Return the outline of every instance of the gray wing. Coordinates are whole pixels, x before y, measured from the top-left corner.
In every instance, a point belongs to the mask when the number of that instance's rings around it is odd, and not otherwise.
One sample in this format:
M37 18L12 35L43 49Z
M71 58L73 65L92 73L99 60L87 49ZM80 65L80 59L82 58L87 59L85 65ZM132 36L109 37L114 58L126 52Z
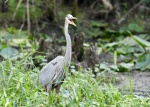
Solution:
M43 67L44 68L40 71L39 75L39 79L40 83L42 86L46 86L53 82L53 79L56 78L56 75L58 71L57 72L57 67L58 69L59 65L62 65L64 57L62 56L57 56L57 57Z

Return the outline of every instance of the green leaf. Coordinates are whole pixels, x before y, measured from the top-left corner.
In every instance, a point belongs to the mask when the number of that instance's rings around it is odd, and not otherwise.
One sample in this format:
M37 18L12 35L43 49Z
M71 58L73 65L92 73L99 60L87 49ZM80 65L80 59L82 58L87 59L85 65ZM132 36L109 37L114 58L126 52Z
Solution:
M85 47L89 47L91 45L87 43L83 43L84 48Z
M120 42L125 45L134 46L138 44L135 40L130 37L126 37L123 41Z
M114 65L111 65L110 68L116 71L119 71L118 67Z
M102 63L100 64L100 68L101 70L105 70L109 71L110 69L106 64Z
M3 47L1 43L0 45L0 49Z
M133 39L140 45L143 47L150 47L150 42L148 42L142 39L137 36L134 36L130 33L132 32L128 32Z
M87 31L87 34L93 37L98 37L96 36L100 35L100 31L99 28L94 28L92 29Z
M117 42L111 42L113 43L109 43L104 46L108 47L112 47L117 46L120 44Z
M93 27L107 27L108 25L108 23L102 23L98 21L94 21L94 20L90 22L90 26Z
M19 44L24 44L26 39L12 39L12 42L18 45Z
M18 52L19 51L11 47L6 47L8 48L4 48L0 51L0 55L4 58L12 57L13 56L17 54Z
M134 65L133 63L123 63L125 62L121 63L120 62L119 71L123 72L127 72L127 71L131 70Z
M150 69L150 54L141 54L143 55L139 56L138 60L135 65L135 68L138 69L143 70Z
M136 36L133 36L136 41L137 42L143 47L150 47L150 42L148 42Z
M66 98L69 98L70 94L69 91L68 91L64 89L62 91L62 96Z
M128 29L131 31L140 32L142 32L144 28L142 27L144 26L139 26L138 24L132 23L128 25Z

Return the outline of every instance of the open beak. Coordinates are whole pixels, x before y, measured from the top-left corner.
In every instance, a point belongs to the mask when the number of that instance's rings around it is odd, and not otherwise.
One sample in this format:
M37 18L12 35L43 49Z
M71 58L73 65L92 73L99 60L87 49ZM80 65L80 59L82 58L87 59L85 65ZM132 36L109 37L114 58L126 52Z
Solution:
M76 26L76 25L73 21L72 19L70 23L71 24L74 26ZM78 19L75 17L71 18L74 19Z
M78 19L75 17L71 18L74 19Z

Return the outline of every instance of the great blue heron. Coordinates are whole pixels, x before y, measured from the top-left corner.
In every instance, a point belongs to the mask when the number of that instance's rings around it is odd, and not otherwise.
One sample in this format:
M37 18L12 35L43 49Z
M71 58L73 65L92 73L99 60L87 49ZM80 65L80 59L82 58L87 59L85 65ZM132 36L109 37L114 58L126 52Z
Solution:
M78 18L74 17L70 14L68 14L65 19L65 22L64 29L66 41L67 41L66 48L65 56L58 56L43 67L41 71L39 72L39 76L37 77L35 81L37 83L38 81L40 85L42 85L43 89L44 87L46 91L49 92L52 90L50 89L56 88L56 94L58 94L60 90L61 84L62 84L65 77L64 67L69 68L71 60L71 53L72 51L71 40L70 36L68 32L68 25L70 24L76 26L74 22L73 23L73 19L77 19Z

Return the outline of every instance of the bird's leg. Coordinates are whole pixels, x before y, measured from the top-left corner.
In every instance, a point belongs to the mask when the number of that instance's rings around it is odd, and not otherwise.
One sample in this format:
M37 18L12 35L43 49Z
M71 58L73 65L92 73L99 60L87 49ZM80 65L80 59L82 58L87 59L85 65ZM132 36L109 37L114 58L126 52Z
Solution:
M47 87L46 85L46 91L49 93L51 91L52 85L48 85Z
M60 90L61 86L61 84L59 84L57 85L55 91L56 89L56 94L58 94Z

